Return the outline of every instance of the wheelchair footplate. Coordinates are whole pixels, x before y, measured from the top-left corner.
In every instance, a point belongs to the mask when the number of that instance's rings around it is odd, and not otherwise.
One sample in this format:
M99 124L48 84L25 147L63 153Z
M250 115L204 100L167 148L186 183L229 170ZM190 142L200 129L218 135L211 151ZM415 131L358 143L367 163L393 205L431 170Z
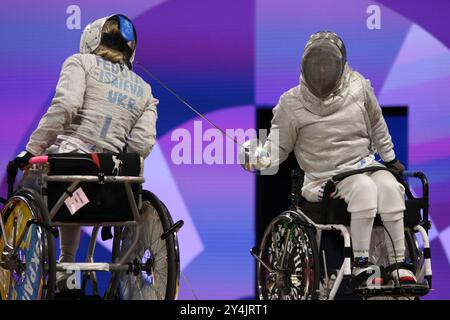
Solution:
M426 284L404 284L400 286L396 286L392 284L385 285L376 287L360 287L353 290L354 294L361 296L367 297L386 296L394 297L411 296L418 297L426 295L430 290L429 286Z

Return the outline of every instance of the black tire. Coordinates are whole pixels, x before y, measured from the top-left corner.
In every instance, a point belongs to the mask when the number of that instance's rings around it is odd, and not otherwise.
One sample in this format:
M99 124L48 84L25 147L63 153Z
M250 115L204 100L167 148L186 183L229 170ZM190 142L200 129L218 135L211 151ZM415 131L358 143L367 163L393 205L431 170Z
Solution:
M145 243L136 250L140 252L133 253L130 258L131 262L137 257L142 263L143 255L148 251L151 257L155 257L155 264L152 270L152 274L155 274L157 265L156 262L162 260L161 266L167 266L167 273L160 273L165 279L165 293L160 292L160 296L156 294L157 289L151 289L152 284L146 281L144 271L137 276L131 273L127 274L122 274L120 278L120 285L123 299L152 299L156 297L156 299L173 300L177 297L179 285L180 263L177 237L174 232L164 240L158 238L173 225L173 221L167 208L152 192L144 190L142 196L144 205L146 201L154 208L157 214L157 219L161 225L161 230L157 229L154 240L151 242L159 241L165 248L166 259L161 252L152 252L153 248L149 248L145 247ZM127 227L123 232L122 252L127 249L128 244L129 234L127 236ZM141 286L136 286L138 280ZM164 249L161 245L160 251ZM155 296L151 293L155 291ZM159 254L162 258L158 259ZM142 253L143 248L145 253Z
M259 256L265 264L274 271L272 274L259 262L257 262L257 273L258 297L263 300L313 300L318 299L318 294L320 274L318 247L316 241L315 235L311 227L300 224L294 217L292 212L288 211L274 218L265 231L259 249ZM291 240L286 242L286 235L293 235ZM284 250L284 263L281 262ZM287 250L284 249L287 242Z
M36 233L37 238L36 243L37 245L34 250L25 251L24 255L38 252L38 256L33 255L33 261L39 261L40 267L37 271L40 271L43 283L41 299L45 299L49 300L54 299L55 286L56 280L56 271L55 244L53 234L46 229L36 225L31 225L29 230ZM48 211L40 195L34 190L24 188L19 190L9 199L2 212L2 220L6 223L11 216L13 210L20 202L29 208L33 219L47 223L49 222ZM27 277L32 277L25 272L32 272L33 269L28 264L24 273L24 279L14 283L19 287L19 292L28 279ZM35 297L33 291L33 295L25 295L19 298L27 299L31 297ZM34 240L32 233L29 238ZM28 259L25 255L23 259ZM20 221L26 224L26 221ZM39 251L36 251L38 247L39 245Z

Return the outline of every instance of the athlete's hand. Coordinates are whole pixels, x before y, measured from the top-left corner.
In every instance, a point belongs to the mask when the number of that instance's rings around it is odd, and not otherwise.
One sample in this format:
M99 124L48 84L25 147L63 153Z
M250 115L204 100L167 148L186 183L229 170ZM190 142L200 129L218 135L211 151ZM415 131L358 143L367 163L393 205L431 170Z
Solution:
M399 160L395 159L393 161L387 162L385 164L387 168L393 169L399 172L400 175L402 175L405 170L405 168L404 166Z
M260 145L259 141L255 140L247 140L242 146L239 151L239 161L241 165L246 171L253 172L262 170L270 166L270 158L264 148Z

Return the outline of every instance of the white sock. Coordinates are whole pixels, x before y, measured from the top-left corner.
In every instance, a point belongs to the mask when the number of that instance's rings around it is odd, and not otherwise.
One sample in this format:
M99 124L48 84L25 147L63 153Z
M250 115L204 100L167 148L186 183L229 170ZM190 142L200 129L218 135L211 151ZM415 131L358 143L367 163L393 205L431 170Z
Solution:
M384 225L392 238L392 242L385 230L386 245L388 253L389 263L393 264L396 262L403 262L405 258L405 247L404 228L403 219L397 219L399 220L388 221L384 221ZM393 241L394 247L393 249L392 243ZM395 252L393 251L395 247Z
M350 224L352 243L354 258L361 257L369 258L369 252L371 236L373 225L375 210L367 210L369 211L357 212L351 212L351 224Z

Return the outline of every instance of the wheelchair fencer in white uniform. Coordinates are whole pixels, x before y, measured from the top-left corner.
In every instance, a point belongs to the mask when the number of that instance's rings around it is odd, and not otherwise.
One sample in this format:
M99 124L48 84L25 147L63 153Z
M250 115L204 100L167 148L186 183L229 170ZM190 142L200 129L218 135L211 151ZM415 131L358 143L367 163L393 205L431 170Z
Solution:
M241 149L241 160L245 169L251 171L258 170L267 171L283 162L293 150L301 170L293 175L293 199L291 209L274 219L264 235L258 251L253 249L252 253L258 260L258 288L260 298L271 299L296 298L334 298L343 279L349 279L349 289L364 295L420 296L427 293L431 285L430 253L427 232L429 227L428 214L428 185L422 173L408 173L422 179L425 195L419 199L414 198L407 184L401 177L404 167L396 158L390 135L370 82L348 65L345 44L335 33L324 31L312 35L304 49L300 84L284 93L273 111L270 135L264 144L254 141L247 141ZM343 236L345 257L341 267L333 277L337 277L331 285L324 255L319 257L320 236L322 230L339 230ZM383 227L385 266L373 260L371 242L374 220L376 226ZM415 232L422 234L424 246L423 254L416 245ZM385 165L375 160L376 152L380 155ZM408 197L405 207L405 191Z
M94 294L98 295L95 271L108 271L112 273L111 281L104 298L111 299L119 297L127 299L174 299L178 293L179 261L176 232L183 222L173 223L166 207L155 195L142 189L143 177L143 159L148 156L155 142L158 100L153 97L150 85L131 70L137 42L136 29L126 16L118 14L99 19L86 26L80 41L80 52L71 56L64 62L51 105L32 134L24 152L8 165L9 195L2 212L0 249L3 253L0 265L0 290L2 299L23 299L54 298L56 270L58 273L58 287L60 291L71 291L73 282L69 280L68 269L81 271L83 278L83 288L91 279ZM113 263L94 263L93 258L96 238L100 227L114 227ZM81 226L94 226L86 262L75 262ZM19 190L13 194L13 184L18 168L27 169ZM58 263L55 263L54 237L58 234L59 229L61 252ZM28 260L39 261L35 270L26 267ZM101 232L106 238L109 232Z

